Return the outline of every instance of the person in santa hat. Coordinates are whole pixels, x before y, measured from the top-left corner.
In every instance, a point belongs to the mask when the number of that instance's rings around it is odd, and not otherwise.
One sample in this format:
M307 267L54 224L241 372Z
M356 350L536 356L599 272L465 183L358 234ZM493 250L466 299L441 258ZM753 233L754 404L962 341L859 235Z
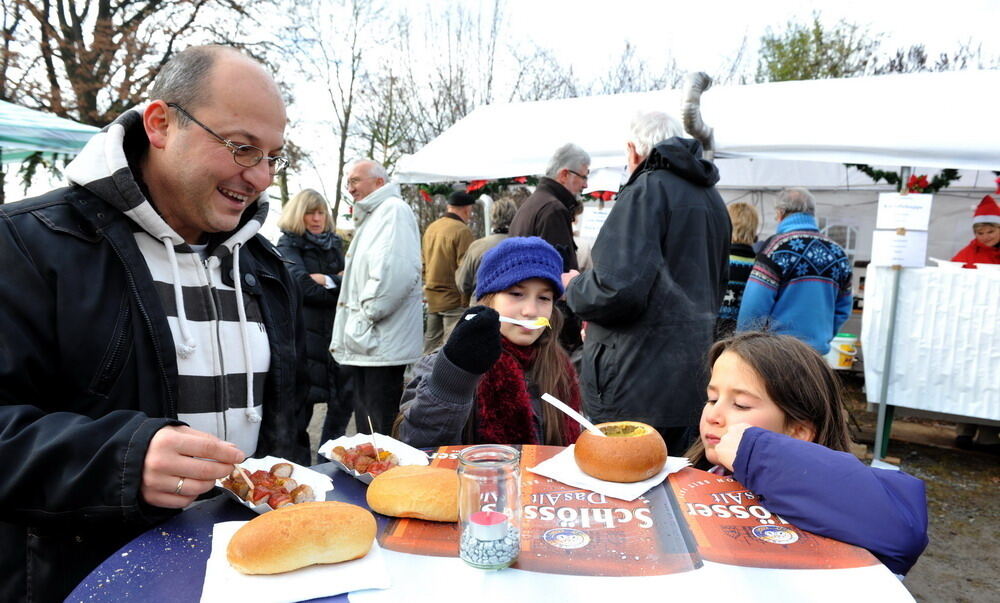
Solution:
M991 195L986 195L977 207L974 213L973 223L974 239L953 257L952 261L964 263L966 268L975 268L974 264L1000 264L1000 207Z

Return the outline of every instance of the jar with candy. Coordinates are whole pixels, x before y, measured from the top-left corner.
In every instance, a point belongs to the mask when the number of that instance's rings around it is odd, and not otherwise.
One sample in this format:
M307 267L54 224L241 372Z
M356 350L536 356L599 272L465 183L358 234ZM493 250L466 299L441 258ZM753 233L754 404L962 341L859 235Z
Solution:
M510 566L517 558L520 548L520 492L519 451L508 446L487 444L465 448L459 455L459 465L460 557L471 566L482 569L501 569Z

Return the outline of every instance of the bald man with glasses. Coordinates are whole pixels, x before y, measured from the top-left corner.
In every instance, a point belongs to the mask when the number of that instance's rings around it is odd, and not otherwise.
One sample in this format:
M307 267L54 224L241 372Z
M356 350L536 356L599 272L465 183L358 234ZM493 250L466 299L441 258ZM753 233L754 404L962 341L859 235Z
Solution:
M145 530L195 501L246 457L272 455L308 463L308 443L296 440L294 415L305 396L304 339L297 288L277 251L257 233L268 212L268 186L288 162L282 154L286 113L278 87L262 65L233 49L197 46L175 55L163 66L144 105L128 110L94 137L66 170L71 186L0 208L0 421L0 454L9 469L0 475L0 567L0 601L60 600L103 559Z

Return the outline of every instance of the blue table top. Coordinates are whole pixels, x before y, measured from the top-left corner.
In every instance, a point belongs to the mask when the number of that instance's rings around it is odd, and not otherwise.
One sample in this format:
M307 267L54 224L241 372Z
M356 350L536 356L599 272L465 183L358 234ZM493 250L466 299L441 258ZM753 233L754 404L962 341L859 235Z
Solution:
M204 580L207 560L211 552L213 527L215 523L227 521L245 521L253 518L256 514L228 497L221 495L200 503L142 534L105 560L67 596L67 601L118 601L132 599L148 601L200 601ZM365 485L337 468L333 463L325 463L311 468L332 478L335 487L327 494L327 499L351 503L367 508ZM346 594L314 601L347 602ZM376 515L380 523L388 522L388 518Z

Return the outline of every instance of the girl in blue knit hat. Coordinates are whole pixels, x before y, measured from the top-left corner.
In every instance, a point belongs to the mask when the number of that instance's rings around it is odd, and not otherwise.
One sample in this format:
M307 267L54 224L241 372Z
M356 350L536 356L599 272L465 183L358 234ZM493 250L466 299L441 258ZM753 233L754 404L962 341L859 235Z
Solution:
M561 278L563 262L558 252L540 237L509 237L484 255L477 274L476 297L480 303L465 312L442 349L423 357L414 368L414 377L405 389L394 435L401 440L418 447L482 443L570 445L579 434L579 425L539 398L542 393L550 393L579 411L580 397L576 374L568 357L556 339L563 320L553 303L564 293ZM537 329L500 321L501 317L520 320L548 319L550 327Z

